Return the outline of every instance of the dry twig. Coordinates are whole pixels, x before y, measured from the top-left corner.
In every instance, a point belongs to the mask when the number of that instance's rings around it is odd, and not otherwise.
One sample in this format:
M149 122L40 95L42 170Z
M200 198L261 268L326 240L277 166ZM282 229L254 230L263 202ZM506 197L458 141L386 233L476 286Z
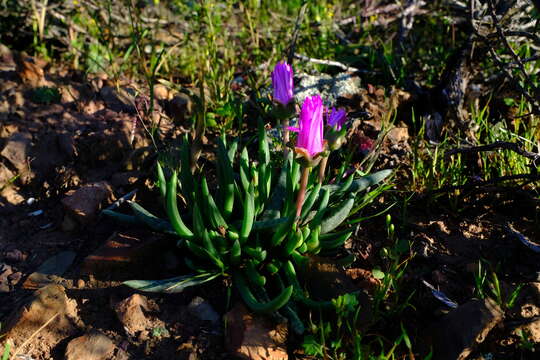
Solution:
M336 61L330 60L324 60L307 57L307 56L296 53L295 52L294 57L303 61L311 62L312 63L330 66L333 66L338 67L344 70L344 71L356 73L367 73L371 71L365 70L361 70L354 67L350 67L342 63Z
M519 143L514 143L502 141L498 141L487 145L467 147L465 148L457 148L449 150L445 153L445 157L460 153L476 153L480 152L491 151L499 149L503 149L510 150L533 161L533 164L536 168L537 162L540 158L540 154L524 150Z

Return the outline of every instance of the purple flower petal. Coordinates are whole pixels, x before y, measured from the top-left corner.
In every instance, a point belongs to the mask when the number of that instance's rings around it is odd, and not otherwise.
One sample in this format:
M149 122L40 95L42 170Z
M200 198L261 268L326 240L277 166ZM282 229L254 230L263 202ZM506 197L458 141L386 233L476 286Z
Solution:
M311 157L319 153L323 150L323 107L320 95L314 95L316 96L307 97L302 106L299 122L299 133L296 146L305 149Z
M294 90L293 83L293 72L292 67L283 61L277 63L272 73L273 96L274 100L280 103L285 106L292 101L294 96L293 91Z
M328 113L327 123L330 127L335 128L339 131L345 122L346 120L346 113L344 109L337 110L334 108L332 108L332 112Z

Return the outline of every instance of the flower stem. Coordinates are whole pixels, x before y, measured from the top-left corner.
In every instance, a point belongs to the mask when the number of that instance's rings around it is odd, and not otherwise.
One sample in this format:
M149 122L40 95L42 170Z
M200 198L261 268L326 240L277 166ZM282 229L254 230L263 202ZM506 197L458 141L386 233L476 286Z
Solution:
M328 160L328 156L324 156L321 161L320 165L319 166L319 179L318 179L320 183L323 183L325 177L325 173L327 165Z
M288 131L289 124L289 120L290 119L286 118L282 120L282 127L283 147L284 145L283 150L284 158L287 159L289 150L288 148L289 138L289 129Z
M305 194L307 186L309 175L310 168L308 167L304 167L302 171L300 187L297 197L296 206L296 215L297 219L300 216L305 197Z

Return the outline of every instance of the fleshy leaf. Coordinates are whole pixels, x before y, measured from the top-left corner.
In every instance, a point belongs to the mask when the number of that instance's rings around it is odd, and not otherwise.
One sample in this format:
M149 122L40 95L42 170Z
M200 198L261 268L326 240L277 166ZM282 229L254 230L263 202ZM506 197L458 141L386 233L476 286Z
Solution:
M369 187L377 184L382 181L391 174L393 170L389 169L385 169L369 175L364 176L360 178L354 180L351 185L348 189L348 191L353 192L357 192L362 191ZM322 189L328 188L332 194L340 189L342 185L342 183L338 184L332 184L323 186Z
M170 223L166 220L157 217L148 211L138 204L129 200L128 203L132 210L136 219L143 223L149 227L153 230L166 233L172 234L176 234Z
M356 193L351 193L348 197L341 202L333 211L331 210L329 211L331 215L324 219L321 224L321 234L325 234L333 230L339 226L348 216L353 206L355 201Z
M253 224L252 230L261 230L266 229L273 228L279 225L288 221L290 217L285 217L281 218L267 220L257 221Z
M131 280L123 282L123 284L132 288L142 291L149 292L172 293L179 293L188 287L199 285L212 280L221 275L220 273L204 273L200 274L190 274L162 280Z

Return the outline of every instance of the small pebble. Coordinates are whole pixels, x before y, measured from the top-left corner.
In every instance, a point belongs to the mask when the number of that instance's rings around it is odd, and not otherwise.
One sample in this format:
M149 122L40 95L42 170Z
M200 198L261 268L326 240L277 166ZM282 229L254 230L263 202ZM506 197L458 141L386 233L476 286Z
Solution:
M85 284L85 281L82 279L78 279L77 282L77 288L82 289L80 288L84 288Z

